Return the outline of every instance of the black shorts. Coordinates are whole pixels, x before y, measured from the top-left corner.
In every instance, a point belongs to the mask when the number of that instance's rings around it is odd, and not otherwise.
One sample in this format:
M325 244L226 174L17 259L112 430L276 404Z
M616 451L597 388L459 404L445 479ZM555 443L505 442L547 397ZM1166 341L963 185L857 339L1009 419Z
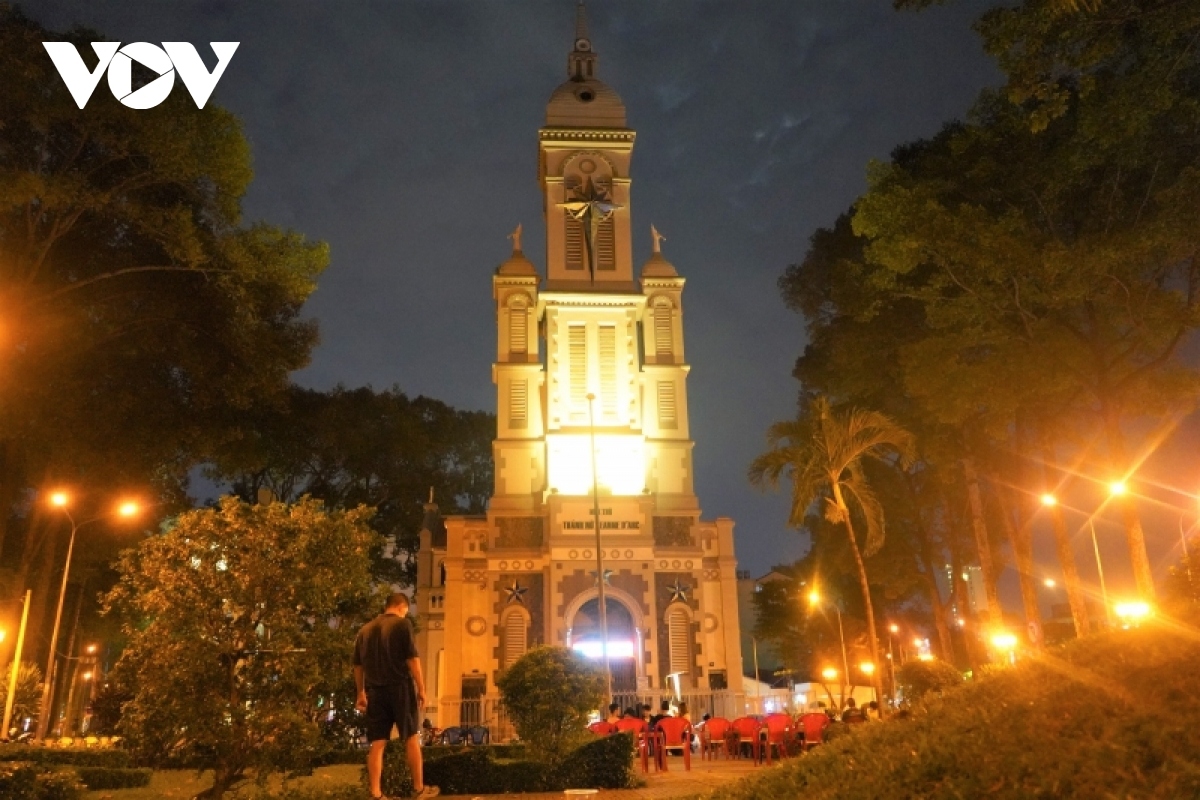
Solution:
M411 679L396 685L368 685L366 689L367 695L366 726L367 738L370 742L390 739L393 727L398 728L400 738L405 741L419 732L419 712L414 684Z

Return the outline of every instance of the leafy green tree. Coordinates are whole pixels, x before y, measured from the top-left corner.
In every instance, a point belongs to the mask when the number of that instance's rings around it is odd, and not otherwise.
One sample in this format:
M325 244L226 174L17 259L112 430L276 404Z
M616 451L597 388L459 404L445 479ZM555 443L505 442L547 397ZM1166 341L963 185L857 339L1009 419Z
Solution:
M19 726L22 720L29 718L36 719L41 706L42 686L42 674L37 665L23 661L18 668L17 686L12 717L12 726ZM0 673L0 718L7 701L12 664L10 661Z
M86 60L95 58L88 43L106 37L83 29L66 34L45 30L5 2L0 11L0 235L0 302L4 306L0 349L0 543L16 587L31 585L31 573L47 569L56 544L27 501L31 492L55 481L104 494L129 486L160 497L168 510L184 508L187 474L226 437L229 411L261 405L286 387L289 373L305 365L316 339L315 323L301 318L301 308L328 260L327 247L293 232L241 220L241 202L252 176L249 147L235 116L211 103L200 110L179 90L154 110L129 110L101 89L82 112L75 104L40 42L72 41ZM31 611L30 626L39 630L44 606L40 600Z
M914 659L908 661L896 670L896 682L908 702L919 702L932 693L938 693L962 684L964 675L950 663L938 660L923 661Z
M598 670L573 651L564 647L544 646L532 649L500 674L497 683L507 713L521 739L529 744L533 756L552 767L557 766L576 748L590 737L586 727L589 714L604 706L606 702L604 677Z
M237 435L221 450L208 472L211 478L229 483L236 494L251 503L264 488L280 500L289 501L307 495L323 501L330 508L353 508L362 504L377 510L370 524L388 543L374 563L377 580L412 585L424 502L432 489L442 513L483 514L492 489L492 440L495 434L494 414L458 410L430 397L410 398L397 388L383 391L337 387L325 393L293 386L273 407L255 408L237 416Z
M855 408L841 410L833 408L825 397L819 397L794 420L773 424L768 433L769 450L755 459L749 470L750 481L757 485L776 486L785 475L791 485L792 501L789 524L797 528L803 525L808 508L819 502L828 521L843 525L857 571L868 628L868 640L872 663L880 665L874 608L864 557L872 555L882 547L885 537L883 509L866 477L863 466L864 460L897 457L905 463L915 454L913 437L884 414ZM863 524L864 542L859 544L852 518L857 515ZM883 696L880 671L876 669L873 680L877 696Z
M160 762L165 758L199 759L213 770L214 784L200 796L218 798L253 772L260 781L275 771L310 767L322 746L320 717L323 702L344 685L356 629L373 598L369 555L378 537L368 528L369 509L327 512L317 500L254 506L226 497L218 508L192 511L179 516L165 533L153 535L119 561L120 582L105 598L107 608L122 615L130 642L117 664L118 682L132 689L133 699L125 704L119 728L142 758Z

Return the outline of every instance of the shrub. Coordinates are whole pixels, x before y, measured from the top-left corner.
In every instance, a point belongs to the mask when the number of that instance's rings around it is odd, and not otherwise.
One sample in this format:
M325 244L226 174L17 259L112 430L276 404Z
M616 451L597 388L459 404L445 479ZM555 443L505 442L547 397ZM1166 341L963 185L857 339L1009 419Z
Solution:
M532 757L554 768L571 752L587 740L586 724L589 712L601 706L605 696L604 679L597 670L568 648L545 646L532 649L501 673L497 682L507 712L521 738L529 745Z
M0 762L28 762L34 764L83 766L88 767L127 768L131 766L131 759L128 752L116 749L63 749L36 747L22 744L9 743L0 745Z
M503 760L504 753L520 751L516 746L489 746L454 748L424 748L424 774L426 784L438 786L446 795L465 794L469 795L559 791L570 788L627 788L634 785L632 738L627 733L591 741L568 754L557 768L552 769L540 762L527 760ZM398 740L388 744L381 788L388 796L406 796L412 792L412 782L405 760L403 743Z
M78 775L81 782L90 790L137 788L148 786L152 776L152 769L131 769L100 767L79 767L74 770Z
M73 772L49 772L35 765L11 762L0 764L0 798L7 800L78 800L82 795L83 789Z
M634 762L634 746L632 734L622 733L597 739L578 748L569 755L558 768L551 781L555 790L574 788L619 789L630 788L635 785Z
M963 677L959 670L949 663L938 660L925 661L910 660L896 670L896 682L909 702L921 702L928 695L935 692L939 693L945 690L962 684Z

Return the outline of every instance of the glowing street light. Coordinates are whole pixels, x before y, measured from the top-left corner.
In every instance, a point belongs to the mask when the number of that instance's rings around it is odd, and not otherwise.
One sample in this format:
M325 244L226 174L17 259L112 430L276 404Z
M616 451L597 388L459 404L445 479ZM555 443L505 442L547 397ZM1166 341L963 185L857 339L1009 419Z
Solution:
M1117 617L1124 623L1123 627L1130 627L1135 626L1151 615L1151 609L1149 604L1143 601L1128 601L1116 603L1114 607L1114 611Z
M919 661L929 662L934 660L934 656L930 653L926 652L920 652L917 657Z
M49 501L52 506L60 508L66 508L70 501L70 497L65 491L55 491L49 495Z
M1108 489L1110 494L1115 497L1125 495L1127 491L1127 486L1125 482L1121 480L1110 482Z
M844 673L849 674L849 667L840 607L836 602L832 603L836 613L838 622L839 639L841 647ZM815 585L808 595L809 602L814 606L820 605L822 598Z
M839 674L838 670L832 667L827 667L822 670L821 676L827 681L831 681L837 678Z
M874 663L867 661L861 662L859 666L860 671L864 674L868 676L872 675L875 671L875 667Z
M891 624L889 627L890 632L894 634L899 632L899 626L895 624Z
M1058 585L1055 580L1051 578L1046 578L1043 582L1046 587L1050 588L1054 588Z
M1006 632L1002 632L993 635L991 640L994 646L1001 650L1010 651L1015 648L1017 641L1017 637L1010 633Z
M86 647L86 653L90 655L95 654L98 648L96 644L91 644Z
M1055 506L1058 502L1054 494L1047 493L1043 493L1040 498L1042 505L1049 507Z
M131 518L137 516L140 512L140 508L139 504L133 501L124 501L118 507L118 515L125 518Z

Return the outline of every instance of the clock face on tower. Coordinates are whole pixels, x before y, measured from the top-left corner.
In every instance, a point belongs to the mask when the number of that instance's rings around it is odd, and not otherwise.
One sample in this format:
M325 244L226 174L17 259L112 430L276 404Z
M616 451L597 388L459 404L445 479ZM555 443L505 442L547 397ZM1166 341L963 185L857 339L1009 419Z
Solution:
M578 39L575 43L575 47L576 51L581 52L589 52L591 48L589 40L585 39Z

